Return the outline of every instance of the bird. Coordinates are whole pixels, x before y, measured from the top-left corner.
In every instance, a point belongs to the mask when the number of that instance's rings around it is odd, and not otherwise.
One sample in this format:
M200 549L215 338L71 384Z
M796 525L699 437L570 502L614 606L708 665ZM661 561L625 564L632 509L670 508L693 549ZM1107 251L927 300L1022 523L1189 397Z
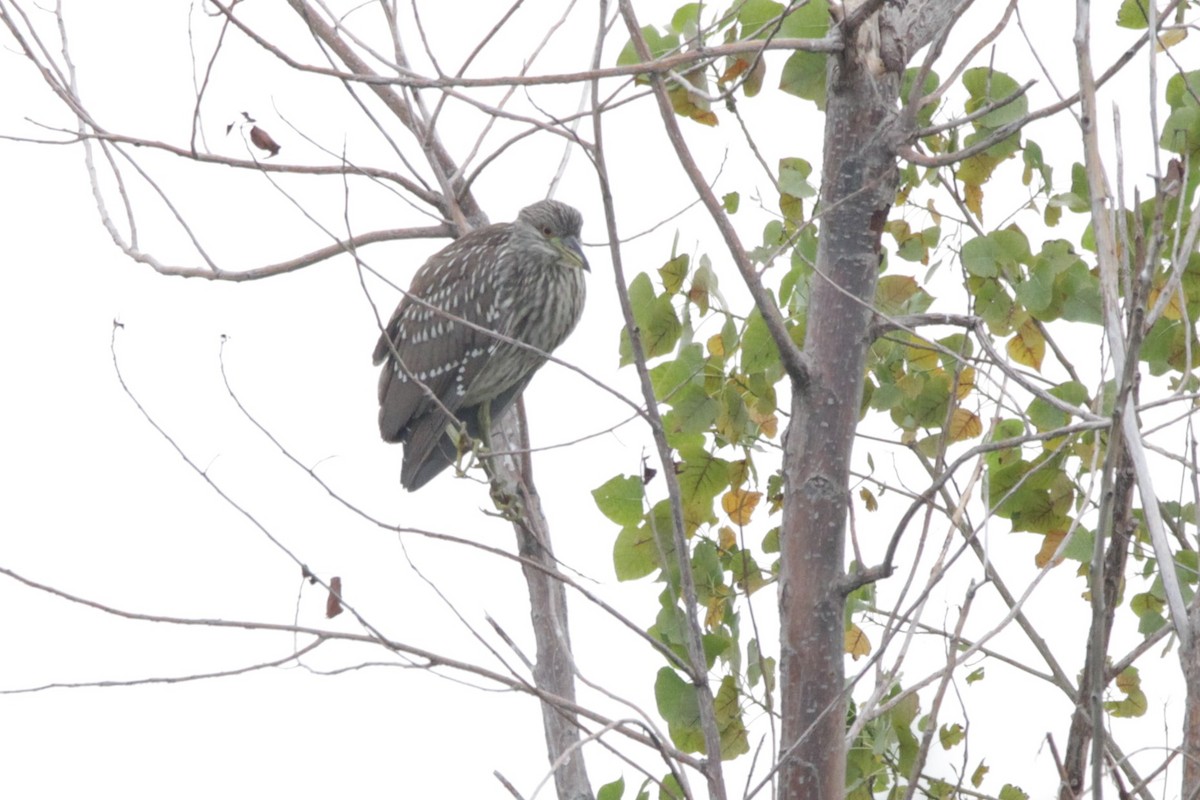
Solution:
M490 445L490 427L514 402L549 355L571 334L582 314L586 292L584 273L591 270L580 243L582 217L575 208L554 200L542 200L522 209L512 223L493 224L468 232L432 256L418 270L378 340L372 357L376 366L383 364L378 385L380 434L384 441L404 444L400 483L407 491L416 491L462 456L462 429L473 439Z

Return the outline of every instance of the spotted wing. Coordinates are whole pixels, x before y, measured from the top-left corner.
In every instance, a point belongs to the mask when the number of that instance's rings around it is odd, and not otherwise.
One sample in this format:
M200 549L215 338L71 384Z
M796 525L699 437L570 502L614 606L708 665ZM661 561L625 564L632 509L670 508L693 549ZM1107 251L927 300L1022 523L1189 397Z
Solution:
M414 427L420 423L428 432L422 439L429 439L430 428L440 431L459 408L468 389L496 346L496 340L451 318L455 317L487 328L495 322L496 271L490 266L506 241L510 225L494 225L467 234L430 258L415 275L408 295L400 302L374 352L375 364L385 363L379 382L379 422L382 438L392 442L409 440ZM406 446L406 462L411 456Z

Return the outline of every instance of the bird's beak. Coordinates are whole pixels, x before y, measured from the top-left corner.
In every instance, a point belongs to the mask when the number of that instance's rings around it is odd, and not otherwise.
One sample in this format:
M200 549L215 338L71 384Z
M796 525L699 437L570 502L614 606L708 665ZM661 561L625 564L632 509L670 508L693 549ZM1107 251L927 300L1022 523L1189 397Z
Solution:
M581 244L577 236L568 236L559 240L560 247L566 255L573 260L577 261L579 266L586 271L590 271L590 267L586 258L583 253Z

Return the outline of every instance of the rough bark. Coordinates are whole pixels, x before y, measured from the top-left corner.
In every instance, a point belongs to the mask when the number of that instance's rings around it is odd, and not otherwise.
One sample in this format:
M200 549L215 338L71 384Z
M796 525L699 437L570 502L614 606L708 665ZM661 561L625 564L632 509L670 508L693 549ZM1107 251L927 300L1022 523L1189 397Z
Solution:
M850 458L860 405L870 312L881 255L882 227L895 198L898 177L890 136L898 104L898 81L893 73L873 74L869 62L879 67L878 55L859 47L871 37L847 36L847 50L839 57L830 57L820 212L820 239L812 287L805 345L811 368L807 385L794 387L791 424L786 435L784 473L786 486L781 541L781 645L782 757L780 798L833 800L844 795L846 697L844 691L843 569Z
M1059 791L1059 800L1073 800L1083 794L1087 779L1087 757L1094 735L1104 736L1103 726L1097 728L1092 721L1092 697L1103 692L1108 683L1107 676L1097 677L1091 665L1103 665L1106 660L1109 640L1123 584L1131 531L1136 526L1131 517L1135 479L1129 453L1114 436L1112 506L1108 515L1111 521L1108 527L1109 541L1105 552L1102 576L1093 576L1091 589L1096 590L1098 583L1102 594L1103 618L1093 621L1093 635L1088 639L1079 689L1076 695L1076 707L1071 720L1063 761L1064 774Z
M1190 647L1180 649L1179 655L1187 691L1186 700L1182 750L1184 759L1181 792L1180 797L1186 800L1197 800L1200 796L1200 600L1192 600L1188 621L1192 631Z
M520 556L539 566L525 565L523 571L530 598L531 619L536 645L536 660L533 671L535 686L544 693L573 705L576 699L574 666L570 643L565 585L557 577L557 565L551 543L549 526L541 506L528 457L505 456L493 459L490 464L493 493L508 492L510 496L498 498L509 509ZM548 759L553 767L558 800L588 800L593 796L580 746L580 727L577 718L560 704L543 699L541 705ZM498 452L521 453L528 451L523 400L519 400L517 409L506 414L492 434L492 448Z

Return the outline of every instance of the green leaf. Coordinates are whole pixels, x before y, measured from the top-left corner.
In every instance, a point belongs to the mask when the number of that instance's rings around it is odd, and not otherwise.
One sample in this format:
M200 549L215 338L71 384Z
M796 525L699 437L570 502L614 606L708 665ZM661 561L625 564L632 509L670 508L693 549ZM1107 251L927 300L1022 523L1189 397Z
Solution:
M767 692L774 692L775 684L775 666L776 662L773 657L764 657L760 652L757 639L751 639L747 646L747 677L751 687L756 686L761 678L764 682L764 686Z
M696 687L682 679L674 670L668 667L664 667L659 670L655 683L655 697L659 713L668 724L668 732L673 743L684 752L700 753L704 751L704 738L700 723L699 706Z
M677 256L668 261L658 270L665 291L670 294L678 293L688 272L689 264L689 256L685 253Z
M719 437L729 444L738 444L748 435L753 435L757 429L752 425L745 402L740 393L731 385L727 385L721 393L719 405L719 410L715 424L715 430Z
M781 529L777 526L767 532L762 543L762 548L765 553L776 553L780 552L779 538Z
M628 292L635 322L639 329L641 341L647 360L673 351L682 331L682 325L672 303L670 294L656 295L647 273L639 273L630 284ZM632 363L633 358L627 330L621 330L620 362L622 366Z
M651 574L659 565L659 548L648 526L626 526L618 535L614 545L613 558L616 577L620 581L636 580Z
M592 493L599 510L614 523L624 526L636 524L643 517L643 483L638 477L617 475L596 489Z
M668 435L703 433L708 431L717 418L720 408L718 401L707 395L702 387L693 384L685 387L672 398L672 410L664 415L663 422Z
M1026 140L1023 149L1023 157L1025 168L1022 177L1022 183L1027 186L1031 184L1033 173L1037 172L1041 178L1043 190L1047 193L1052 185L1052 168L1045 163L1042 151L1039 145L1031 140Z
M964 72L962 81L970 96L966 104L966 111L970 113L987 105L1010 97L1020 89L1020 85L1012 78L1006 74L987 67L976 67ZM973 122L977 128L996 129L1017 121L1028 113L1028 97L1021 96L1009 103L993 110Z
M1093 274L1082 260L1078 260L1064 271L1056 280L1055 285L1056 295L1063 297L1061 311L1062 318L1074 322L1084 322L1099 325L1102 319L1102 310L1099 278Z
M881 313L891 316L912 313L920 313L926 310L932 302L933 298L925 292L917 281L910 276L898 275L885 275L879 278L876 289L875 305Z
M687 385L701 382L704 368L704 359L703 350L700 344L693 343L679 349L677 357L657 365L649 370L651 384L656 397L661 401L674 404L674 395Z
M731 192L724 195L722 199L722 204L726 212L731 215L736 213L738 210L740 202L740 195L736 192Z
M687 794L680 785L675 775L667 773L663 778L661 782L658 796L658 800L685 800ZM637 800L642 800L641 794Z
M831 17L828 0L811 0L797 7L786 16L779 31L779 37L786 38L817 38L824 37L828 31Z
M1116 23L1119 27L1138 30L1145 30L1148 26L1148 18L1145 3L1150 0L1123 0L1117 14Z
M968 686L985 678L985 667L979 667L966 676L966 681Z
M764 371L773 366L778 366L780 362L779 352L762 315L756 307L749 315L742 338L742 353L741 364L743 372L748 375Z
M1094 548L1094 532L1084 529L1077 529L1072 536L1063 552L1063 557L1082 563L1090 562Z
M742 717L740 705L740 695L733 675L726 675L722 680L714 701L714 707L716 722L720 736L721 759L728 760L749 751L748 736Z
M902 772L906 774L910 774L920 747L918 741L912 730L912 726L919 710L919 699L915 693L905 697L901 702L894 706L889 716L898 741L898 763Z
M1066 426L1071 421L1068 412L1061 410L1041 398L1035 398L1028 407L1029 419L1039 431L1045 432ZM1086 409L1090 401L1086 387L1076 381L1069 381L1049 390L1049 394L1069 404Z
M826 55L796 50L785 62L782 71L779 87L782 91L804 99L813 101L819 109L824 110L826 98Z
M1053 268L1044 262L1037 262L1025 280L1016 285L1015 289L1016 299L1032 314L1039 319L1045 320L1052 315L1046 314L1054 299L1054 280L1055 276Z
M939 730L939 741L944 750L948 750L960 743L964 737L964 730L959 723L954 723L952 726L942 725Z
M681 449L682 462L677 467L677 477L682 500L685 505L696 504L707 504L710 509L716 496L729 485L730 466L729 462L714 455L701 448L686 453Z
M769 24L780 16L784 9L782 4L773 0L744 0L738 7L737 17L742 29L742 39L749 37L760 38L776 34L775 26Z
M667 54L679 46L679 35L667 35L661 34L652 26L646 26L641 29L642 35L646 42L651 53L651 57L657 59ZM617 61L618 66L626 66L641 63L632 40L630 40L619 55Z
M640 327L647 359L670 353L674 350L682 330L682 325L668 295L661 295L655 302L651 316Z
M987 236L973 238L964 243L961 253L962 264L969 274L984 278L996 277L999 273L998 264L999 258L995 242Z
M1160 141L1160 146L1169 151L1182 154L1188 154L1200 147L1200 108L1192 107L1182 107L1172 110L1163 127L1163 131Z
M1118 690L1126 695L1122 700L1104 702L1104 708L1115 717L1124 718L1131 718L1143 716L1148 708L1148 701L1141 687L1139 671L1136 667L1129 666L1117 677L1115 683Z
M680 34L685 38L692 38L698 30L700 14L703 4L698 2L686 3L678 8L672 17L670 25L671 30Z
M906 107L909 101L913 83L920 70L916 68L907 68L904 74L900 94L901 101ZM919 100L935 91L940 84L940 79L936 72L930 70L926 75L920 91L915 99ZM937 104L930 103L921 107L917 115L917 123L921 126L927 126L931 123L933 116L937 109Z
M1001 789L998 796L999 800L1028 800L1029 796L1018 787L1011 784L1005 784Z
M807 180L812 171L812 167L810 163L802 158L793 157L779 159L779 187L781 192L799 198L809 198L816 195L816 189Z
M601 787L598 791L596 796L596 800L619 800L623 796L625 785L623 777Z
M1171 108L1192 107L1200 107L1200 80L1200 70L1187 72L1183 74L1175 73L1168 80L1165 92L1165 98Z

